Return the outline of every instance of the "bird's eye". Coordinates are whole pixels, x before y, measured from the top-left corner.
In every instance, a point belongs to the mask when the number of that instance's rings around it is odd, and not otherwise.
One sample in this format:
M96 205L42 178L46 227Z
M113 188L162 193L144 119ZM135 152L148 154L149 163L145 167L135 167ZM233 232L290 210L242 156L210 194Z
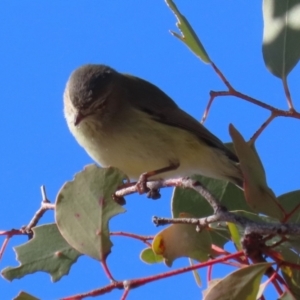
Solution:
M91 102L92 101L87 101L83 103L81 103L80 108L82 110L84 110L88 108L89 106L90 108Z
M97 101L95 104L95 110L103 110L105 107L107 103L106 99L101 100L103 101Z

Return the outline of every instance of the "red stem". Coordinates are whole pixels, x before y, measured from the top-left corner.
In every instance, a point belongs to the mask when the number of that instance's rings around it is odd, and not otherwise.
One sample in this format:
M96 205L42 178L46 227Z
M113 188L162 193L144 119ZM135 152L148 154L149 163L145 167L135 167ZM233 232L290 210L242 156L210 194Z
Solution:
M144 243L151 248L152 247L151 243L148 242L148 240L153 240L153 236L144 236L131 233L124 232L118 231L120 232L110 232L110 235L113 236L121 236L128 237L142 241Z
M186 267L180 269L174 270L160 274L147 277L138 279L134 279L130 280L130 288L132 289L151 282L163 279L184 273L201 268L209 266L242 256L244 255L244 251L240 251L233 254L227 255L223 257L205 262ZM115 289L124 289L126 283L122 281L117 281L119 282L114 282L104 287L85 293L63 298L60 300L77 300L82 299L86 297L97 296L102 295L111 291Z

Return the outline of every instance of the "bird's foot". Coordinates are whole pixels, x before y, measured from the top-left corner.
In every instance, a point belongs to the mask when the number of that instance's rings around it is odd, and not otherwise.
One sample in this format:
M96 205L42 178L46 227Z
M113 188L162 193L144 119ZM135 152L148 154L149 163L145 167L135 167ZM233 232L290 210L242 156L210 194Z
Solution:
M136 188L139 194L142 194L147 193L151 190L147 187L148 174L147 172L142 174L141 174L136 184Z
M147 185L149 173L143 173L140 177L136 184L136 187L139 194L142 194L147 193L147 197L151 199L156 200L160 198L161 196L158 189L150 189Z

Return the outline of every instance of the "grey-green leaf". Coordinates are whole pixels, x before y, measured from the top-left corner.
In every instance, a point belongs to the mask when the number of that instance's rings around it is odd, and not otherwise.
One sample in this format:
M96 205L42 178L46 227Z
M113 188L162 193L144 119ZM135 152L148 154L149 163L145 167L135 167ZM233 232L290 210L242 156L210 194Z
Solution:
M172 216L177 219L181 213L188 213L197 218L205 217L213 214L212 209L206 200L199 194L193 190L179 188L175 188L173 194L171 206L172 210ZM208 178L197 175L192 177L193 179L198 180L229 210L239 210L252 211L247 204L242 191L232 184L224 181ZM230 237L227 226L223 227L221 223L216 224L211 224L210 234L212 239L213 244L223 247L226 242L230 241Z
M49 273L53 282L57 281L64 275L68 274L71 266L81 254L71 247L60 234L57 228L56 224L48 224L33 228L34 237L31 240L22 245L15 247L17 258L20 263L19 267L7 267L0 273L7 279L11 281L14 279L19 279L26 275L34 273L38 271L43 271Z
M264 0L263 5L263 17L264 21L263 40L263 55L266 66L272 74L280 78L286 78L289 73L296 65L300 58L300 0Z
M25 292L21 291L13 300L39 300L39 299Z
M163 262L163 256L159 255L154 252L152 248L146 248L145 250L144 248L140 254L140 259L146 263L151 264Z
M76 174L74 180L66 183L57 194L55 215L58 228L63 236L69 244L80 252L98 260L103 261L111 251L112 243L109 236L108 222L114 216L125 211L123 207L118 204L113 200L112 196L117 189L123 182L126 177L122 172L115 168L101 168L95 165L89 165L82 171Z
M170 33L179 39L184 43L185 43L190 50L205 63L211 63L211 61L204 47L198 37L189 23L185 16L181 14L179 10L175 4L172 0L165 0L167 4L173 12L175 15L178 21L176 25L179 29L181 33L181 35L172 31Z
M260 263L255 265L246 266L231 273L222 279L218 281L213 282L212 286L209 285L207 290L204 291L204 295L203 300L241 300L239 299L256 300L257 298L257 294L259 290L259 286L261 279L265 272L270 266L270 263Z

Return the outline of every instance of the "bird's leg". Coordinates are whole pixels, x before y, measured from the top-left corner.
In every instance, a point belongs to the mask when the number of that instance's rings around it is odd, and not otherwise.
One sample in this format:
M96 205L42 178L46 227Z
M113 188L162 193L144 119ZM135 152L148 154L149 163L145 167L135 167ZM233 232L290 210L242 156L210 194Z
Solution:
M147 182L149 178L150 177L164 173L169 171L176 170L179 166L180 165L178 162L174 163L175 162L170 162L170 165L166 167L159 169L147 172L144 173L140 175L139 179L136 184L137 189L140 195L141 194L148 192L147 193L148 198L155 199L159 199L160 197L160 195L159 190L150 190L147 186Z

